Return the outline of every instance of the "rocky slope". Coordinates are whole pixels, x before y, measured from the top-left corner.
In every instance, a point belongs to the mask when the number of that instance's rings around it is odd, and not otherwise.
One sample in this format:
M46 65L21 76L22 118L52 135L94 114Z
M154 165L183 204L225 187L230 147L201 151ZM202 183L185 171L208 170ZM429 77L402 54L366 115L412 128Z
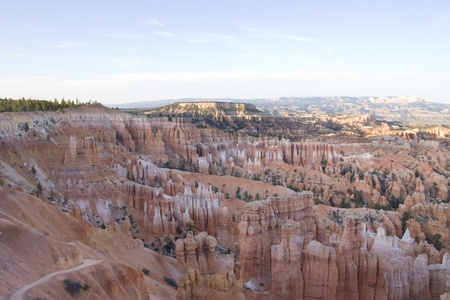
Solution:
M2 298L49 273L79 265L84 258L103 259L103 263L72 273L74 279L91 284L91 292L101 298L184 299L230 298L265 299L435 299L447 292L446 277L449 273L450 221L449 209L450 145L445 129L409 131L390 127L372 116L323 119L305 122L287 117L275 117L254 111L254 107L238 104L214 105L199 103L196 112L186 117L186 107L149 115L133 115L96 105L56 112L0 113L0 181L3 203L0 209L1 233L0 264L4 275L0 290ZM61 277L29 290L33 298L64 294ZM34 247L40 249L38 261L29 257ZM178 282L178 292L166 282ZM201 111L212 107L213 111L204 116ZM336 124L346 126L345 130L334 128ZM141 273L147 267L149 275Z

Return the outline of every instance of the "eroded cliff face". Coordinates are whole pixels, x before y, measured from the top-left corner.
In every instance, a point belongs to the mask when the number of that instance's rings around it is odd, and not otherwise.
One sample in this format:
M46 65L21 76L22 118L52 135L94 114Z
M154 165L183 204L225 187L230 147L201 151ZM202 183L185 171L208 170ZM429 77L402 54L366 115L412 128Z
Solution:
M176 255L179 268L182 272L186 272L190 268L199 270L203 274L210 274L219 273L222 269L232 274L233 270L234 264L231 254L221 254L217 252L216 253L217 241L215 237L207 234L206 232L202 232L194 236L191 230L189 231L185 239L178 239L176 242Z
M104 228L107 234L121 234L155 251L173 257L174 268L185 273L177 296L182 300L198 297L241 297L242 279L249 295L267 295L284 299L434 299L447 292L449 232L450 223L448 170L450 163L448 144L438 129L426 135L366 136L350 136L315 123L306 124L287 118L274 119L264 114L248 116L248 106L225 108L240 111L233 116L220 115L200 121L200 114L189 119L178 117L175 110L165 117L137 116L96 106L57 112L0 114L0 175L5 189L30 193L94 227ZM55 250L56 268L70 267L81 259L67 244ZM371 135L379 128L381 133L390 132L370 116L343 120L341 125L372 126ZM121 272L133 274L119 267L109 270L113 282ZM143 279L134 275L133 288L141 285ZM23 122L28 122L30 129L23 131ZM118 295L132 297L118 289Z
M289 221L282 226L282 240L280 244L272 247L272 285L271 292L283 298L290 299L435 299L446 292L445 280L448 270L448 253L443 256L442 264L428 265L428 257L426 253L417 255L419 246L410 236L408 230L402 239L392 236L386 236L384 228L379 227L376 235L366 228L360 219L351 218L347 220L344 232L339 242L333 241L330 246L326 246L314 240L305 245L305 234L298 234L298 223Z
M182 275L178 282L177 299L183 300L198 299L217 299L221 300L230 299L244 300L245 298L242 292L243 285L241 280L234 279L227 271L223 270L218 274L202 276L199 271L191 268L189 268L186 274Z
M246 205L244 213L239 224L240 238L240 263L241 269L240 274L241 278L245 281L257 275L270 270L271 266L271 246L279 243L281 235L281 227L288 219L299 222L299 230L309 234L310 239L314 238L316 230L314 220L312 216L312 193L308 192L302 192L297 196L277 198L271 198L261 201L253 201Z
M162 294L147 285L142 269L159 261L163 263L150 280L154 282L161 272L165 276L173 276L176 263L143 247L141 242L135 240L127 234L127 226L123 230L116 224L105 230L96 228L81 218L80 209L74 206L70 215L64 212L58 207L33 196L7 188L0 187L2 202L0 210L0 263L2 267L2 280L0 284L0 298L6 299L21 287L25 287L24 297L33 299L53 297L57 299L65 299L71 296L64 288L63 279L90 285L89 293L80 289L80 298L123 299L150 299L149 293ZM42 278L46 279L36 286L26 286ZM50 277L45 275L61 271L66 273ZM167 298L176 298L174 293Z

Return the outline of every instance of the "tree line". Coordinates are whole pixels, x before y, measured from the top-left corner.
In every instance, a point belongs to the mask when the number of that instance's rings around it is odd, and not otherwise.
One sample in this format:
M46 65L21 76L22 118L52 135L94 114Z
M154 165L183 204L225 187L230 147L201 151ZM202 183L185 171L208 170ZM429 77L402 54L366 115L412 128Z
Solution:
M70 100L70 99L66 101L63 97L59 102L55 97L54 101L45 100L29 99L22 98L20 99L0 99L0 112L16 112L39 111L48 111L63 110L66 108L79 107L94 103L95 105L98 101L91 102L91 99L87 102L81 102L77 99L74 101Z

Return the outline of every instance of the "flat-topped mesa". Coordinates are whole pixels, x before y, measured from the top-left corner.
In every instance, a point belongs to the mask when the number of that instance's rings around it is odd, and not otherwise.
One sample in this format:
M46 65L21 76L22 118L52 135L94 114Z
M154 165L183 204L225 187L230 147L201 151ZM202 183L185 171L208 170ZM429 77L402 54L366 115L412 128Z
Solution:
M270 271L271 267L271 245L275 245L280 242L281 232L281 226L289 219L298 222L298 232L306 233L310 233L314 238L316 234L316 224L312 216L313 196L312 192L302 192L295 196L271 198L261 201L255 201L251 202L246 205L246 210L242 217L238 227L240 232L240 250L241 272L241 278L246 281L265 271Z
M219 128L229 127L238 130L242 122L250 122L260 125L262 118L276 119L257 109L255 105L244 103L232 103L207 101L205 102L181 102L158 108L148 112L146 114L154 117L163 116L175 117L179 116L186 117L193 123L199 123L204 126L206 124Z
M160 108L154 110L148 113L152 115L159 114L181 114L196 117L200 115L233 116L256 115L260 115L264 113L257 109L255 105L247 103L220 102L208 101L205 102L180 102L176 103Z
M370 97L367 102L374 103L397 103L401 104L412 103L422 103L426 101L416 96L399 96L397 97Z
M238 300L245 300L244 294L242 293L243 285L242 280L237 280L227 271L223 270L219 273L211 275L202 276L199 270L195 269L189 268L186 274L182 275L178 282L177 296L176 299L181 300L210 300L208 299L225 300L229 299Z

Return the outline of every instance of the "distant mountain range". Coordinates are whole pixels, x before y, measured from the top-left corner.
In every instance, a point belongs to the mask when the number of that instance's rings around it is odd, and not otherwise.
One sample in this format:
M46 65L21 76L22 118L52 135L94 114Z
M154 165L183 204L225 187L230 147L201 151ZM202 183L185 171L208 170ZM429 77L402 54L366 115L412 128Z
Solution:
M114 106L123 109L149 109L164 106L178 102L203 102L207 101L228 102L250 103L270 114L277 115L322 114L338 114L349 115L372 114L375 118L390 121L396 121L410 123L424 123L450 125L450 104L428 102L418 97L280 97L276 98L244 99L232 99L228 98L212 99L190 98L171 100L150 101L142 102L128 103Z

